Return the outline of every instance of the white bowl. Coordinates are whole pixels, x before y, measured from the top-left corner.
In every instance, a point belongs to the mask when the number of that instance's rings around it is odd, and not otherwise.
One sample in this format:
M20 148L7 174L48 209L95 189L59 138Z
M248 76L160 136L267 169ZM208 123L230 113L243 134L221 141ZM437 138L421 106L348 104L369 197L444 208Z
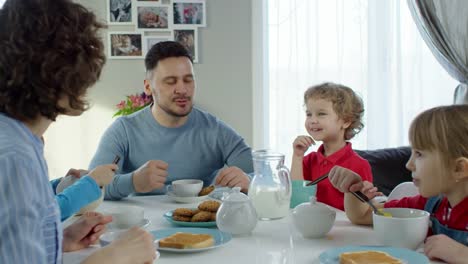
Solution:
M422 210L406 208L386 208L382 211L390 213L393 217L389 217L373 214L373 226L375 234L379 242L386 246L401 247L412 249L417 249L426 237L428 231L430 214L427 212Z

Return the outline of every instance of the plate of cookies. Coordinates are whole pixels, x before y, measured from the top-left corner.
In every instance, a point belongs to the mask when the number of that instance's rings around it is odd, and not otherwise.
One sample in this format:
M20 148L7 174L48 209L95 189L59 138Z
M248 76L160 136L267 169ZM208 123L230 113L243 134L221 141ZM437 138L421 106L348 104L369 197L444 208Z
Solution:
M175 225L181 226L192 227L216 227L216 214L221 204L220 202L213 200L207 200L199 204L197 208L177 208L173 210L169 211L164 214L164 218L171 223Z

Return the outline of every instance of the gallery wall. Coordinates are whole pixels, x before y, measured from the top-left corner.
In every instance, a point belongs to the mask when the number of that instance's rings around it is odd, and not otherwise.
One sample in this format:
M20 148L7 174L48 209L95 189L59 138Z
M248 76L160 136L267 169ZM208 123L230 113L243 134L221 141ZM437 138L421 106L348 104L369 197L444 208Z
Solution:
M197 85L195 100L197 106L212 113L236 129L245 139L247 143L251 145L253 141L252 67L251 62L252 47L251 24L251 0L206 0L206 8L207 26L198 30L198 41L199 63L194 65ZM112 115L116 110L115 105L128 94L138 93L143 90L144 66L143 59L109 59L105 65L100 81L90 91L88 97L93 107L80 117L59 117L57 122L52 125L45 136L46 144L45 153L48 161L51 178L61 177L70 168L86 168L96 149L100 138L104 131L113 121ZM106 21L106 0L79 0L78 2L93 10L101 20ZM116 26L112 25L102 35L107 48L107 31L125 31L134 30L133 26Z

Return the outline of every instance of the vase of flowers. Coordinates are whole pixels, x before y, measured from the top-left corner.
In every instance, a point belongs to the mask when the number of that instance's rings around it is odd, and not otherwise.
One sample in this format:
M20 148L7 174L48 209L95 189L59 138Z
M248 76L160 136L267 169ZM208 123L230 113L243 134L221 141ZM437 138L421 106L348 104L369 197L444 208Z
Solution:
M144 93L140 93L142 94L138 94L130 95L126 96L126 100L123 100L119 103L116 106L118 110L116 113L114 113L113 117L119 116L123 116L131 114L140 110L146 106L152 103L152 96L149 96Z

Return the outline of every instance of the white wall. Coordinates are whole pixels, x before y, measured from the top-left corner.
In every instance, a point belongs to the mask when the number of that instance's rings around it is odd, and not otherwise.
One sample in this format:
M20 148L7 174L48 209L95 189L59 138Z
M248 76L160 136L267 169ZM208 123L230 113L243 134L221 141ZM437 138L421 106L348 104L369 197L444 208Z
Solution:
M195 101L198 106L216 115L234 128L245 138L247 143L251 145L253 141L252 88L252 70L251 57L252 53L251 18L251 0L206 0L207 28L199 28L199 64L194 65L197 81L197 87ZM128 94L139 92L143 91L144 63L142 58L134 60L108 60L104 68L100 81L91 89L88 96L92 104L92 108L80 117L59 117L57 122L50 127L45 136L46 144L45 154L48 161L51 178L60 177L70 168L86 168L95 151L100 138L104 131L113 122L112 115L115 110L115 105ZM79 0L78 2L91 9L104 21L106 13L105 0ZM134 27L118 26L110 26L109 31L131 31ZM103 32L103 39L107 47L107 32Z

